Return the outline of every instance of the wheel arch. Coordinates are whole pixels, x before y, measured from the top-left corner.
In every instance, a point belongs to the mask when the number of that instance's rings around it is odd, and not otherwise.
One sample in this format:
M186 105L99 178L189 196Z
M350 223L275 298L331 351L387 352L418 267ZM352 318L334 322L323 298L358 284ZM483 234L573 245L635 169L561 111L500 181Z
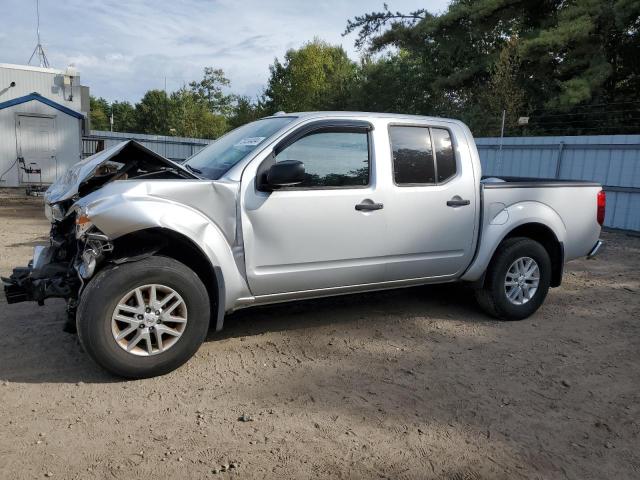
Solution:
M198 244L183 234L166 228L156 227L133 232L114 239L114 254L110 260L115 263L135 262L153 255L160 255L169 257L182 263L195 272L205 287L209 296L212 316L216 331L221 331L224 322L226 290L224 277L221 268L213 264L210 259Z
M487 268L495 256L501 244L508 238L519 236L530 238L542 244L549 254L552 265L552 273L551 286L556 287L561 284L565 254L564 249L564 243L566 236L566 228L558 213L543 203L527 201L512 205L502 211L507 213L506 218L499 222L493 222L493 219L487 219L482 230L479 249L473 261L461 279L482 286Z
M541 244L548 253L551 260L551 287L557 287L561 285L564 262L564 248L563 244L557 237L553 230L546 225L536 222L531 222L520 225L514 228L505 235L494 252L492 258L499 249L501 244L506 240L510 238L521 237L529 238Z

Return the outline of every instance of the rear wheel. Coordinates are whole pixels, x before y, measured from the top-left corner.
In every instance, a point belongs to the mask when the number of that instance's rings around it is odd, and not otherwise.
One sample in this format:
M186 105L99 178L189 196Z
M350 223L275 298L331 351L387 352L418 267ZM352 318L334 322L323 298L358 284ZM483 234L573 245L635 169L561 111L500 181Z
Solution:
M501 244L488 269L483 287L476 291L476 297L482 309L490 315L502 320L519 320L529 317L540 307L547 295L551 277L551 263L549 255L545 248L539 243L529 238L515 237L506 240Z
M204 340L208 330L210 314L209 298L206 289L196 274L183 264L170 258L155 256L140 261L109 267L98 273L87 286L81 297L77 315L77 327L80 340L87 353L100 365L116 375L131 378L143 378L165 374L181 366L195 353Z

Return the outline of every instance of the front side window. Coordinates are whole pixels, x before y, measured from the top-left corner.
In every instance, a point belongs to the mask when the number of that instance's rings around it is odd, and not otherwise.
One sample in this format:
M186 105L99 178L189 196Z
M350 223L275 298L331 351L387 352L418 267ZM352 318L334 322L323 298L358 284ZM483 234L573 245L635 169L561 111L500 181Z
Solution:
M369 172L370 168L369 155L368 134L364 132L344 131L328 131L312 133L300 139L283 150L276 156L276 162L287 160L296 160L304 163L305 171L305 180L295 188L363 187L369 185Z
M429 128L408 126L390 126L390 138L393 154L393 166L395 183L399 185L422 184L434 184L436 179L433 153Z

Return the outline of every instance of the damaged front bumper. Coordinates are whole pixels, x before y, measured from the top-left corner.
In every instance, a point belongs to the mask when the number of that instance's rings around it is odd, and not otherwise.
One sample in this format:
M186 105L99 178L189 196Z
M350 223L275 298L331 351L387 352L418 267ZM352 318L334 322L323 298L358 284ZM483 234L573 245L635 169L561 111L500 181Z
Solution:
M74 270L69 268L69 262L56 260L57 249L53 246L37 246L34 250L33 259L27 267L19 267L14 269L12 275L8 278L2 278L7 303L11 304L28 301L37 301L41 306L46 298L64 298L69 299L75 296L80 286L80 280L73 274Z

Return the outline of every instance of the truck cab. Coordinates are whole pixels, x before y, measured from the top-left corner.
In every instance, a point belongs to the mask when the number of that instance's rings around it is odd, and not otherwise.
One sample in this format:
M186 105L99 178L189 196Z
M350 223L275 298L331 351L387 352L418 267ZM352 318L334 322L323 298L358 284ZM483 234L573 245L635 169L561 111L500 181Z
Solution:
M560 286L564 262L600 251L599 231L604 217L604 191L595 183L514 179L483 179L477 150L469 129L460 121L430 117L352 112L311 112L278 115L253 122L228 133L180 166L132 142L125 142L80 163L49 189L46 200L52 223L51 244L38 252L30 266L19 269L4 283L8 301L37 300L56 296L68 299L70 319L88 353L101 365L120 376L137 377L163 374L186 362L203 341L210 326L222 330L226 313L255 305L433 283L464 281L473 286L480 305L488 314L503 320L523 319L537 311L550 287Z

